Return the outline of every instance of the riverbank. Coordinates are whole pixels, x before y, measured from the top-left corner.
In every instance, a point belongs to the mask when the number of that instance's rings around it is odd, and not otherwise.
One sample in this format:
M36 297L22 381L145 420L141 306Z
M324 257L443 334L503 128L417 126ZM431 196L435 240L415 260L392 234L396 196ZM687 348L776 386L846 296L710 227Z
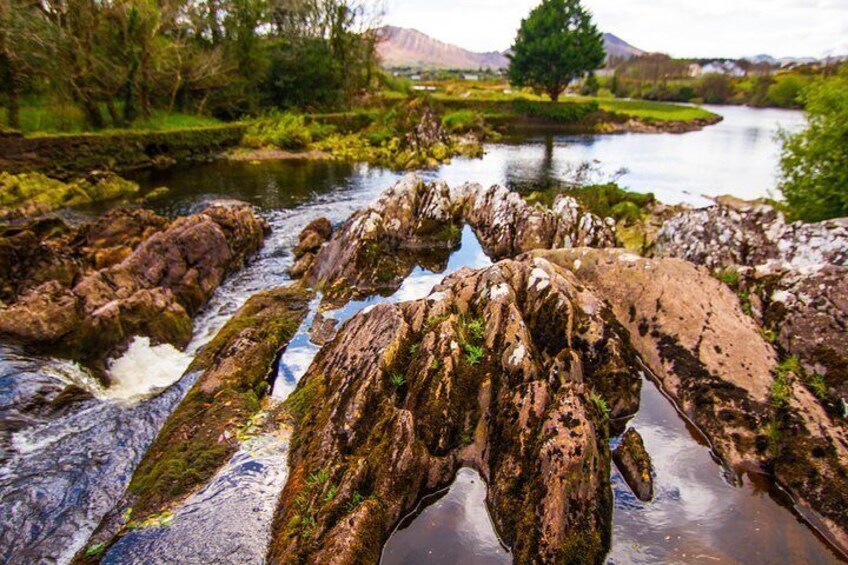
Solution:
M584 99L553 104L517 98L502 100L467 100L456 97L437 96L430 99L385 97L374 107L347 112L302 115L282 114L245 122L154 131L114 130L98 133L21 135L9 131L0 136L0 171L14 173L38 171L65 180L96 170L124 172L147 168L165 167L181 162L218 158L249 161L329 158L353 162L364 162L399 170L433 168L455 156L478 156L482 154L482 143L498 139L500 135L529 130L574 134L650 133L695 131L719 122L721 116L700 108L662 103Z

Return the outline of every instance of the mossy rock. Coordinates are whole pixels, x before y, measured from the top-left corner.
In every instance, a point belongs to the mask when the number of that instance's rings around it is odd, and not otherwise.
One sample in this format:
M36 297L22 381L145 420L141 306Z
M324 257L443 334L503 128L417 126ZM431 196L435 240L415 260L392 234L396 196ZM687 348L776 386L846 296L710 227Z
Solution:
M238 447L237 434L260 409L261 398L270 390L269 378L279 355L294 335L306 316L312 294L295 285L260 293L249 300L197 356L188 370L204 372L168 420L136 471L128 490L137 499L133 502L134 516L140 519L160 511L206 482L225 463Z
M40 173L25 173L16 175L0 172L0 218L9 217L29 216L49 212L63 208L79 206L105 201L118 199L135 195L140 190L138 185L113 174L105 174L94 180L81 179L65 183Z

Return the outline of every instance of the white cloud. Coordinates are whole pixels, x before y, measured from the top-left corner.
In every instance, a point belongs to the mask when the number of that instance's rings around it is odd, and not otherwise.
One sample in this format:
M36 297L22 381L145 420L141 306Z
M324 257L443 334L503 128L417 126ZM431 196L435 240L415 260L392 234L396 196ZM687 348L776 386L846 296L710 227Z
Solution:
M848 53L848 0L641 0L582 0L594 15L600 29L613 33L632 44L645 50L667 52L676 56L721 56L736 57L766 53L776 56L819 56ZM504 50L511 44L520 22L539 1L531 0L389 0L385 23L418 29L438 39L477 51Z

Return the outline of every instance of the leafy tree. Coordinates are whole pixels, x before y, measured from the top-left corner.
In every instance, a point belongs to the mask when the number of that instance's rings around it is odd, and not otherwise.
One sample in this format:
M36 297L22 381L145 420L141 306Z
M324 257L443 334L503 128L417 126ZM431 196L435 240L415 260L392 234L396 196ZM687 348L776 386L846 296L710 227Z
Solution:
M592 21L590 13L580 5L579 0L543 0L521 24L510 57L509 78L515 86L529 86L545 91L556 102L564 88L574 79L601 66L605 57L602 36Z
M800 98L802 94L804 83L800 77L792 75L784 75L778 77L767 89L766 98L769 104L775 106L783 108L800 108Z
M845 65L839 76L811 84L806 91L806 110L808 125L806 129L796 134L781 133L783 147L781 159L782 178L779 187L788 205L790 215L806 221L819 221L836 217L848 216L848 65Z
M696 91L699 97L709 104L723 104L727 102L732 92L732 86L730 78L725 75L716 73L711 73L703 76L698 82L696 87Z

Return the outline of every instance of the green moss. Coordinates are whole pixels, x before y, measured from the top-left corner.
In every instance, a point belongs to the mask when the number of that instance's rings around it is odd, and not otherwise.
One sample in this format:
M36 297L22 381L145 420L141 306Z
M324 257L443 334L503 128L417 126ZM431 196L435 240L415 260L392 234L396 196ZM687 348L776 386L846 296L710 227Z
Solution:
M733 289L737 289L740 281L740 274L738 270L732 267L728 267L714 272L713 276Z
M113 174L106 174L94 181L82 179L66 183L38 173L27 173L15 175L0 172L0 218L4 215L29 215L49 212L62 208L79 206L102 201L112 200L135 195L139 189L138 185Z
M307 314L310 294L298 287L294 286L261 293L250 299L194 360L189 370L204 372L165 424L133 476L128 490L137 498L133 506L136 519L141 520L161 510L209 479L237 448L238 440L251 425L260 408L260 396L268 392L267 379L279 351L288 343Z
M293 419L296 425L303 420L317 398L323 396L323 390L322 379L315 375L314 377L303 380L296 389L284 402L284 406Z

